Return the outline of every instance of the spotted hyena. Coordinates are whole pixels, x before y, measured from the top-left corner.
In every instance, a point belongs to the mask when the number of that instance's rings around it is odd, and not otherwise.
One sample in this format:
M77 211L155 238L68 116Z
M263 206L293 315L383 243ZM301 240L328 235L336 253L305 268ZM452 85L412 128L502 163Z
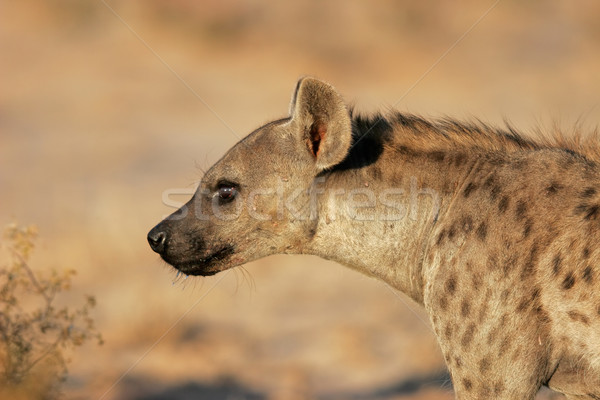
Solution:
M495 129L481 123L469 124L451 120L431 121L398 112L365 117L354 114L331 85L310 77L299 80L292 99L289 116L264 125L238 143L206 173L190 202L150 231L148 239L153 250L184 274L206 276L275 253L312 254L340 263L384 281L426 307L451 374L456 395L460 399L531 399L543 384L574 399L600 399L600 183L600 157L595 146L558 138L536 141L524 138L512 129Z

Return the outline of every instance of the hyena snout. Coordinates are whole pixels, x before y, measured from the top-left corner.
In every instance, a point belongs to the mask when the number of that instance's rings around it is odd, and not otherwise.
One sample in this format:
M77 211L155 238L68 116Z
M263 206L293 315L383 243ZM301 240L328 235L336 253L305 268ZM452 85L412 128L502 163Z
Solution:
M168 237L167 232L163 228L162 223L156 226L148 233L147 238L149 244L153 251L159 254L163 254Z
M147 236L148 243L154 252L158 253L163 260L186 275L196 275L209 276L232 266L230 262L236 251L234 242L215 239L214 232L208 225L200 223L194 217L193 213L189 213L186 205L150 230Z
M172 242L176 240L177 233L185 227L186 216L188 215L188 205L186 205L181 208L159 223L148 232L147 239L149 244L153 251L157 253L163 257L167 256L167 252L172 252Z
M182 227L180 226L183 219L178 216L182 215L180 210L179 210L159 223L148 232L147 239L149 244L153 251L159 254L164 259L168 254L173 252L173 242L178 241L176 237L178 232Z

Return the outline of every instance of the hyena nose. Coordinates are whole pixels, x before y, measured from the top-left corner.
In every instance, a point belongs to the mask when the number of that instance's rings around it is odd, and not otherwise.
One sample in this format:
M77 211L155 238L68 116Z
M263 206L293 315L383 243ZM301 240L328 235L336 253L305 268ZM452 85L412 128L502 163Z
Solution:
M160 254L164 251L167 238L167 233L161 230L155 228L151 230L148 234L147 239L149 244L153 251Z

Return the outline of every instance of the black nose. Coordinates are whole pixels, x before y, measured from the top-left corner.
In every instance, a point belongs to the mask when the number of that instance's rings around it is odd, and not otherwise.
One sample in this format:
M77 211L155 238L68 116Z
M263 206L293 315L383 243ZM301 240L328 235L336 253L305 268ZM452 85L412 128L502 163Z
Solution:
M147 239L150 246L152 250L160 254L164 251L167 235L164 231L154 228L148 234Z

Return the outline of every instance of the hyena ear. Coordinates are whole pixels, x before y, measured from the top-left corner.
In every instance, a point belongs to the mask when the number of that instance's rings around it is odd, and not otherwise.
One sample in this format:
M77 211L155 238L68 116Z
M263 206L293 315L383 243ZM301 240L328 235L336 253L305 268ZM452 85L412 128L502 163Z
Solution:
M299 79L292 99L290 112L292 125L296 135L305 152L306 148L314 160L316 166L319 171L332 167L341 162L346 156L350 148L352 139L352 132L350 115L340 94L330 85L314 78L307 77Z

